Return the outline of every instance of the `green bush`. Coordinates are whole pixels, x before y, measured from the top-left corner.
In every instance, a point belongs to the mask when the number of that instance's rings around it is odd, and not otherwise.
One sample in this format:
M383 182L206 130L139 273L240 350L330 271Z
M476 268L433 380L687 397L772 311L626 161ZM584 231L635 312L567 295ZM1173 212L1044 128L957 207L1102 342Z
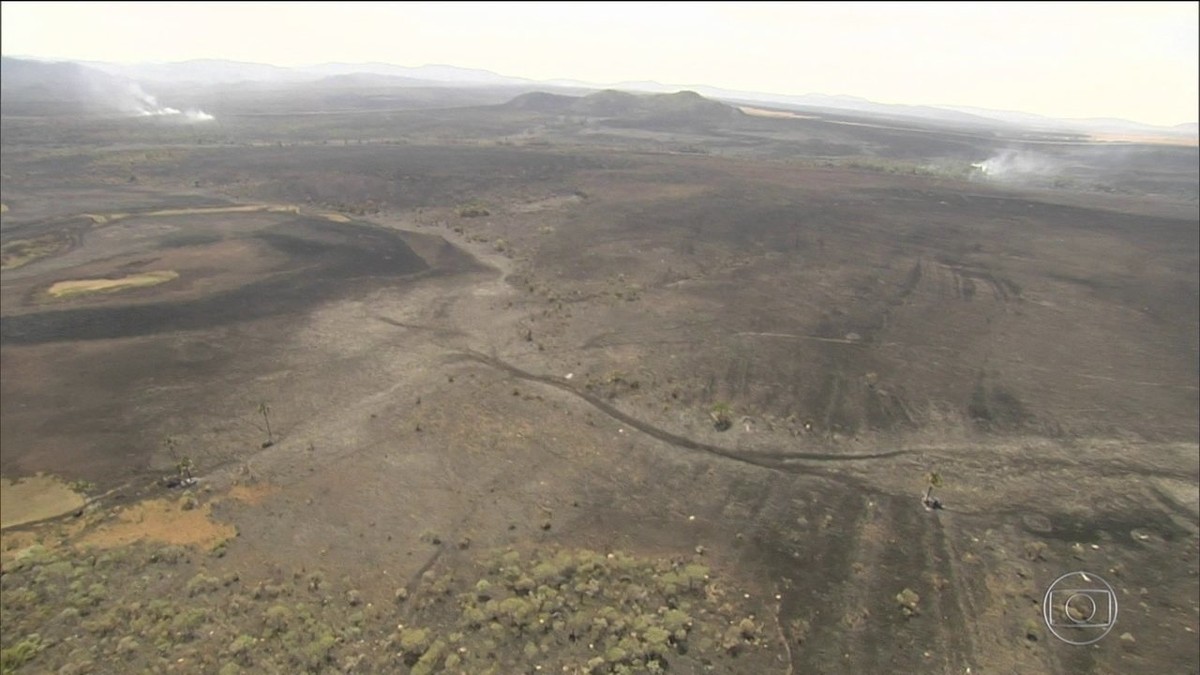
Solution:
M480 203L472 203L463 205L458 208L457 212L460 217L465 218L485 217L490 215L490 211Z
M322 665L330 660L332 650L336 643L336 638L331 634L325 633L310 642L303 650L304 665L310 669L317 670Z
M220 579L216 577L207 575L201 572L188 581L186 585L186 590L189 596L194 596L209 593L219 588L222 584Z
M428 630L419 629L405 629L401 631L400 636L399 644L402 651L407 654L421 655L428 649L430 642L430 635Z
M245 634L241 634L231 642L228 648L229 654L240 660L245 659L250 655L258 640L252 636Z
M284 632L292 621L293 617L292 611L287 607L283 605L276 604L267 609L263 617L263 624L266 631L265 633L267 637L278 635Z
M28 636L23 640L8 648L0 650L0 673L7 675L34 659L44 647L40 635L35 633Z
M714 428L718 431L726 431L732 427L732 413L729 404L724 402L720 402L711 407L710 414L714 424Z
M171 623L172 632L177 640L188 642L195 640L199 635L199 630L207 620L207 611L201 608L191 608L175 616Z
M911 617L916 616L919 612L918 605L921 597L915 592L909 588L905 588L894 598L899 606L902 613L905 617Z

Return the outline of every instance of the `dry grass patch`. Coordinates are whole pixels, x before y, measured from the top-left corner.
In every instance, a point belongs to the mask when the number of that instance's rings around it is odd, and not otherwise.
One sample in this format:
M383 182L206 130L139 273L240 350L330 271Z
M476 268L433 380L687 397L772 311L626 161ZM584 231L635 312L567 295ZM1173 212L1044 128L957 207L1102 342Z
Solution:
M103 214L96 214L86 213L81 216L91 220L93 225L100 226L111 224L128 217L130 215L125 213Z
M257 505L261 503L268 497L278 491L277 487L264 483L257 483L255 484L244 484L234 485L228 492L229 497L243 503L250 505Z
M84 497L58 478L39 474L39 475L16 480L0 478L0 529L47 519L76 511L84 506Z
M299 207L292 205L250 205L165 209L144 213L139 215L155 217L217 214L263 212L276 213L286 213L299 214Z
M44 257L58 253L67 246L67 239L58 235L45 235L38 238L14 240L0 247L0 268L5 270L16 269Z
M35 532L26 530L11 530L0 533L0 566L6 566L15 560L32 547L40 543L38 536Z
M789 111L766 109L758 108L747 106L742 106L738 109L747 115L772 118L805 119L819 119L815 116L809 115L804 115Z
M1138 143L1182 146L1187 147L1195 147L1200 145L1200 137L1194 136L1171 135L1167 134L1135 133L1096 133L1090 134L1090 138L1095 141L1110 143Z
M265 212L272 213L284 213L299 214L300 210L298 206L292 205L278 205L250 204L248 205L163 209L136 214L124 213L100 214L84 213L82 217L88 218L96 225L107 225L132 216L143 217L162 217Z
M107 292L116 292L133 288L149 287L177 279L179 274L172 270L161 270L141 273L114 279L87 279L56 282L46 292L54 298L64 298L88 293Z
M216 522L212 517L211 504L195 505L191 497L185 496L178 500L154 499L135 504L117 511L115 519L86 534L78 541L78 545L108 549L142 541L152 541L178 545L186 545L210 548L236 536L236 529L230 524Z

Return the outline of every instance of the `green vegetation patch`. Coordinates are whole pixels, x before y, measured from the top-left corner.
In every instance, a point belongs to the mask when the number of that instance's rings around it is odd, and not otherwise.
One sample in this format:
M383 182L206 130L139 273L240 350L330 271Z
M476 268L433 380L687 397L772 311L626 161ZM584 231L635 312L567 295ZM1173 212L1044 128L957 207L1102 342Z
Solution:
M489 209L481 203L475 201L459 206L457 210L458 215L463 218L470 218L485 217L490 215Z
M82 548L33 546L8 564L0 580L0 643L4 672L110 672L315 673L358 672L414 674L449 672L477 675L534 672L622 673L769 672L776 662L778 642L770 619L764 624L748 597L727 587L699 558L662 559L579 550L498 551L455 563L448 560L401 588L380 588L377 596L362 588L379 586L344 570L333 578L317 569L240 569L189 547L137 544L105 551Z
M481 673L525 672L538 665L542 671L588 673L731 672L754 667L755 658L768 654L762 624L749 609L722 592L708 567L697 560L642 559L619 552L604 554L586 550L539 551L526 556L511 550L491 555L474 581L461 581L435 576L426 578L420 593L413 599L418 619L411 625L402 625L390 638L401 662L415 674L448 670Z
M34 633L16 643L10 647L0 649L0 673L7 674L16 670L34 658L43 648L40 636Z

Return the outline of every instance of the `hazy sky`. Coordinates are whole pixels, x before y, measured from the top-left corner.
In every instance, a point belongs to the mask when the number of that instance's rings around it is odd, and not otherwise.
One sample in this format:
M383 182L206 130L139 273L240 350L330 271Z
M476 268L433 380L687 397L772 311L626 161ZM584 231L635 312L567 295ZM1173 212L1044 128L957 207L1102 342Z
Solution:
M303 2L249 3L48 3L4 1L0 6L0 46L5 55L126 62L216 58L286 65L376 61L412 66L434 63L486 69L507 75L539 79L568 78L600 83L643 80L788 94L851 94L881 102L965 105L1039 113L1059 117L1118 117L1161 125L1198 120L1200 3L847 3L325 3Z

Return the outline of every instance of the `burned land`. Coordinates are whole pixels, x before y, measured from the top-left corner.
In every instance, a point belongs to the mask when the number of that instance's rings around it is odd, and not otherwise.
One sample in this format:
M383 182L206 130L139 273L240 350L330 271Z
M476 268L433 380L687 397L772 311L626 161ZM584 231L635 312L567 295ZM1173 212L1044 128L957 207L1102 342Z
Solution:
M208 123L6 109L2 125L0 466L5 492L1 587L4 672L729 672L1052 672L1195 672L1199 620L1200 224L1196 149L852 115L829 110L750 112L693 95L564 95L495 89L321 94L306 89L223 97ZM1077 568L1105 577L1121 604L1114 632L1088 648L1056 640L1041 619L1047 586ZM185 463L195 483L164 487ZM921 505L933 475L941 510Z

